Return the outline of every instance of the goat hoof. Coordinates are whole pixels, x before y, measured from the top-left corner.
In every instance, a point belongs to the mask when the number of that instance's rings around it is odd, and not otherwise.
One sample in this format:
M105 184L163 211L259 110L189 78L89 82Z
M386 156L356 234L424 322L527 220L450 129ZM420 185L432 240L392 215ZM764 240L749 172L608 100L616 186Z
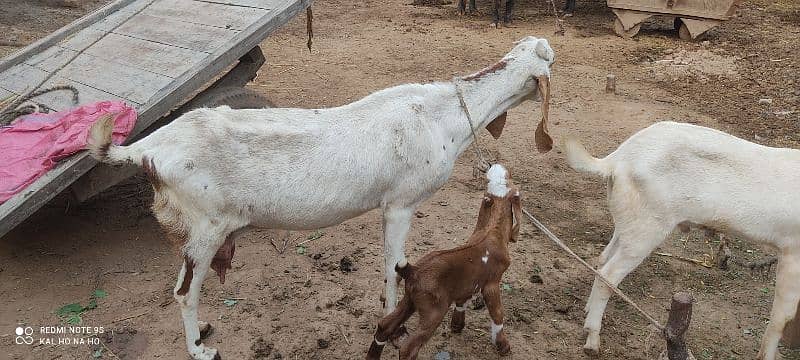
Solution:
M510 343L506 342L504 343L498 343L497 348L498 353L502 356L510 355L511 351Z
M592 358L598 358L600 355L599 349L592 348L590 347L584 346L583 349L584 353L588 356Z
M199 324L200 340L204 340L209 337L213 333L214 329L211 325L210 323L199 321L198 324Z
M389 336L389 340L396 349L400 348L402 343L408 338L408 332L406 327L402 324L395 332Z
M213 360L221 360L221 356L219 350L214 357Z

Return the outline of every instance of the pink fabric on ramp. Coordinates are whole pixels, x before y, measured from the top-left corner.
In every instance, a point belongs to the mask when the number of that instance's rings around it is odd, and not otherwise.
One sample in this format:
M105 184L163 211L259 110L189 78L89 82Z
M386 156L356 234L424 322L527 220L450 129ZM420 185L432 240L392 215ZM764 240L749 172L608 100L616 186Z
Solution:
M120 144L132 130L138 117L135 109L120 101L102 101L59 112L47 114L37 113L23 116L10 126L0 128L0 203L4 202L23 190L37 179L55 166L57 162L85 148L90 127L101 116L108 113L117 113L112 138L114 143Z

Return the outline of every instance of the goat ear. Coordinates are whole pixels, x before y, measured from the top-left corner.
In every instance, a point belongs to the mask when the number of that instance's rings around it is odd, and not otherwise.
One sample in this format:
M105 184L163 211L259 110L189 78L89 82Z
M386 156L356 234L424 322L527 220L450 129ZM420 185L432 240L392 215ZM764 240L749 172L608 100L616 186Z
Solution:
M501 135L505 125L507 116L507 112L503 112L486 126L486 128L494 138L494 139L498 139Z
M476 232L486 227L489 221L489 217L491 210L491 205L493 200L489 196L485 196L481 203L476 224L475 231Z
M542 114L542 118L537 127L534 140L538 151L542 153L549 152L553 146L553 141L548 132L549 107L550 99L550 86L549 75L537 76L538 89L540 93L542 100L541 110Z
M521 207L521 199L518 191L511 199L512 209L512 213L513 221L512 219L511 241L516 242L519 236L519 232L520 228L522 212Z

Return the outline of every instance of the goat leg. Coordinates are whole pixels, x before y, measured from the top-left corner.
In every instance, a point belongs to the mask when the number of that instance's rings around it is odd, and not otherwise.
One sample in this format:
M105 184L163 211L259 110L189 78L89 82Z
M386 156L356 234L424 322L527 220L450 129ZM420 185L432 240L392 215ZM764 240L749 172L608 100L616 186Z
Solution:
M424 304L425 307L419 307L419 325L417 331L409 337L408 341L405 342L401 348L399 356L400 360L416 360L420 349L433 335L446 314L450 304L445 304L441 303L435 304Z
M566 0L565 3L563 10L564 16L567 17L573 16L574 11L576 4L576 0Z
M797 280L800 275L800 251L796 250L782 251L777 273L775 291L769 322L763 336L762 344L757 357L758 360L774 360L778 358L778 345L784 328L787 323L795 317L800 299L800 284Z
M451 320L450 328L453 333L461 333L461 332L465 326L465 310L466 312L465 303L457 304L455 308L452 313Z
M506 0L505 12L504 17L504 22L507 26L512 23L512 15L515 2L515 0Z
M499 353L503 355L510 353L511 347L503 329L504 311L501 300L499 282L494 284L487 284L482 291L485 302L491 318L491 338L492 342L496 347Z
M493 21L492 25L496 28L499 28L500 24L500 17L499 12L500 4L501 0L494 0L493 15Z
M399 332L406 332L404 324L414 312L414 308L407 296L404 296L394 311L380 320L372 343L371 344L366 357L367 360L379 360L385 344L394 336Z

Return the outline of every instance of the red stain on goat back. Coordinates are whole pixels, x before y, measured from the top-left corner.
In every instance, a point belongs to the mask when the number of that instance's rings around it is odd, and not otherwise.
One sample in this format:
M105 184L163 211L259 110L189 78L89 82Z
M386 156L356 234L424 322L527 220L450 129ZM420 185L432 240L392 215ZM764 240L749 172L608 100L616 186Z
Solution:
M507 66L507 60L502 60L489 67L485 68L477 73L463 78L463 80L468 81L478 80L485 76L496 72L503 69Z

